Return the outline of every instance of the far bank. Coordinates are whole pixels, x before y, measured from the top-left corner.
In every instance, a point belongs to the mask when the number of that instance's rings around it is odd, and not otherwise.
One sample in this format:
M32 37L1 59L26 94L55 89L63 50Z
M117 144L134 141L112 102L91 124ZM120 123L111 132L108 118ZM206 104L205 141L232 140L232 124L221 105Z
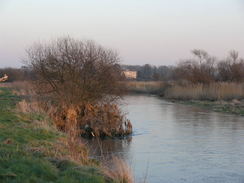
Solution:
M193 105L208 109L214 111L240 115L244 115L244 83L224 82L216 82L208 84L209 85L199 84L180 83L174 82L152 81L128 81L123 83L129 93L154 94L159 96L170 101L189 105Z

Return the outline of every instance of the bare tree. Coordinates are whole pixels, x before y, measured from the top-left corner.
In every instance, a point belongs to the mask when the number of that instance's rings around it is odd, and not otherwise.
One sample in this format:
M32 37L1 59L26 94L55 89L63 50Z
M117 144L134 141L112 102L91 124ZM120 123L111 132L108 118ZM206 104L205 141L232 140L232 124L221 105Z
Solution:
M192 54L197 57L198 57L199 61L199 65L200 64L204 61L202 60L207 60L209 57L208 53L204 50L198 49L194 49L193 51L192 49Z
M53 94L53 97L61 97L66 103L95 102L105 100L116 100L121 94L122 87L118 82L121 78L119 63L119 58L117 54L111 50L106 49L96 44L92 41L79 41L69 38L63 38L57 40L46 46L39 44L34 46L28 50L29 65L37 75L37 84L40 93L44 93Z
M237 51L231 50L233 51L230 51L229 55L226 59L219 62L217 67L219 76L219 79L222 81L241 82L244 81L244 63L243 59L239 58L239 55Z
M228 59L232 62L234 63L238 60L239 54L237 51L233 50L229 52L229 58Z
M214 81L215 69L215 58L210 56L209 55L206 51L197 49L196 49L192 51L192 54L197 58L191 59L186 60L182 62L181 62L175 70L176 77L179 78L184 79L193 83L202 83L207 84Z

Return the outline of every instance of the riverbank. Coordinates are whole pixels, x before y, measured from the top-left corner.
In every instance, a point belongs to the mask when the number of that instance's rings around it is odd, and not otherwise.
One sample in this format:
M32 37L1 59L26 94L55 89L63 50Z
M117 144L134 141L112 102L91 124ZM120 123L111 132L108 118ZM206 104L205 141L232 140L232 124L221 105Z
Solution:
M38 182L79 183L88 183L86 182L94 183L117 182L104 175L102 169L97 161L89 159L78 161L74 158L74 152L68 146L68 139L67 135L59 131L53 126L48 118L42 114L32 113L25 113L19 112L15 105L22 99L20 97L13 94L9 88L0 88L0 182L7 183L13 182L17 183L26 182ZM80 148L79 152L85 156L86 150L76 144L76 148Z
M122 83L128 92L128 93L132 93L149 94L158 94L158 95L162 93L166 87L167 85L166 83L159 81L127 81Z
M201 84L173 85L167 89L163 96L164 98L172 100L179 103L198 106L204 108L208 109L212 111L221 112L240 115L244 115L244 83L224 82L214 82L216 83L211 83L207 85Z
M178 103L182 104L195 106L199 107L216 112L218 112L232 114L243 116L244 116L244 102L243 100L239 101L240 100L224 101L212 101L190 100L169 100L174 103Z
M161 96L162 98L170 101L188 105L192 105L208 109L212 111L221 112L239 115L244 115L244 83L228 83L224 82L214 83L208 85L198 84L189 84L181 85L174 83L169 83L157 81L129 81L124 84L127 88L129 93L134 93L155 94Z

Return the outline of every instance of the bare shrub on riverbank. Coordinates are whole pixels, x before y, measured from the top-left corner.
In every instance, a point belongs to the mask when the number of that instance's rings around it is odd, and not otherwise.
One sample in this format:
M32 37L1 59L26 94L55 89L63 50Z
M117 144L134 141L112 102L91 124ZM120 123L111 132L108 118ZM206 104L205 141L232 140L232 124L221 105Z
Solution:
M244 97L244 84L242 83L233 83L223 82L220 82L216 83L212 83L208 85L200 84L195 84L179 85L175 85L170 88L165 92L165 97L167 98L176 99L180 99L187 100L185 99L204 100L224 100L239 99L243 99Z
M69 128L70 120L78 124L77 128L82 129L84 125L85 131L91 131L95 134L104 134L108 135L119 134L124 132L127 134L128 130L131 126L118 110L115 112L115 101L119 99L122 94L124 89L119 82L122 80L121 71L119 65L119 57L115 52L104 48L91 41L80 41L69 38L63 38L53 42L48 45L35 45L28 51L29 61L29 67L33 70L36 75L37 79L34 84L36 93L41 97L47 99L49 104L55 109L51 115L58 127L68 132ZM68 118L70 110L75 110L76 114L76 119ZM90 105L97 110L88 110ZM115 121L116 127L110 124L111 121ZM92 125L96 119L96 126ZM111 114L116 113L115 116Z
M117 157L113 156L109 162L107 164L109 165L104 165L103 168L103 173L112 180L114 180L119 183L135 183L133 174L132 176L132 171L131 169L125 161Z

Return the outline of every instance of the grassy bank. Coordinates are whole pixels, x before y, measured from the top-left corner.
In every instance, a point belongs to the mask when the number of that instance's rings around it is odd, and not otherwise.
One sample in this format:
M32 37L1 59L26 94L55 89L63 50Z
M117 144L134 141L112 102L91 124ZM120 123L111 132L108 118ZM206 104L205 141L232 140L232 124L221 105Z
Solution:
M94 183L113 182L101 173L100 168L90 161L85 162L82 164L77 163L70 158L70 153L65 143L67 139L66 135L58 131L50 125L50 127L47 123L43 124L43 120L49 120L40 114L26 114L17 112L15 107L20 98L12 94L10 89L6 88L0 88L0 182L7 183L40 182L76 183L80 182L85 183L89 182Z

